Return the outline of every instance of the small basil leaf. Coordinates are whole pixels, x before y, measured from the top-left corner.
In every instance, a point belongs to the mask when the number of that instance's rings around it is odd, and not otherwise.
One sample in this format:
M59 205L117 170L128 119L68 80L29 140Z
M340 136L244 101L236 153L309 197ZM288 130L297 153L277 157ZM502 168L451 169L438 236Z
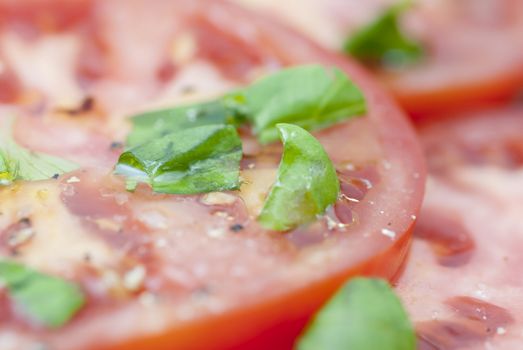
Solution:
M9 297L13 299L22 313L23 313L33 320L49 328L58 328L66 323L81 309L85 302L85 298L78 286L60 278L40 273L21 264L12 261L0 260L0 284L4 285L7 289Z
M50 179L57 174L61 174L72 171L78 168L77 164L61 158L37 152L31 151L17 144L8 132L4 131L0 133L0 185L7 185L17 180L33 181ZM11 129L9 126L7 129Z
M127 147L133 147L141 144L164 136L173 132L204 125L221 124L226 124L237 125L242 121L243 117L226 99L219 99L214 101L148 112L138 115L131 118L133 126L132 130L127 139Z
M278 170L277 179L270 192L257 220L265 227L272 230L285 231L306 223L316 220L318 215L322 214L328 206L336 201L339 190L339 183L334 166L320 143L310 134L299 126L288 124L277 124L277 128L280 134L284 147L283 155Z
M239 188L239 165L242 155L242 144L235 127L228 125L205 125L168 134L158 139L143 144L123 153L120 157L115 170L115 174L126 175L128 183L141 182L149 183L155 192L175 194L191 194L215 191L234 190Z
M309 324L304 334L298 339L297 350L374 350L378 349L395 350L415 350L416 346L415 332L406 312L403 308L400 301L386 282L380 279L364 278L355 278L344 285L326 304L316 315Z
M423 48L420 44L404 35L400 29L399 23L399 19L402 13L409 6L403 4L393 6L384 12L372 22L349 37L344 46L344 51L349 54L366 63L376 65L382 65L386 67L401 67L415 62L423 56Z
M328 69L319 65L307 65L282 70L259 80L250 86L235 92L229 95L230 100L235 102L237 106L244 106L244 112L249 120L253 125L253 129L260 142L265 144L277 140L278 134L275 126L279 123L291 123L299 126L307 130L314 130L324 128L348 118L364 114L366 110L365 99L360 89L338 68Z

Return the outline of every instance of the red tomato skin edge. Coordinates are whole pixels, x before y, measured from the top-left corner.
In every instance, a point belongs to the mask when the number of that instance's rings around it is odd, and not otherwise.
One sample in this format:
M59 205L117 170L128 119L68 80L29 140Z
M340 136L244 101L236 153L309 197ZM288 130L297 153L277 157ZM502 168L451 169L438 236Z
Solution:
M126 340L125 342L113 345L96 347L97 350L246 350L291 350L295 340L313 313L349 278L361 275L382 277L391 280L396 276L406 257L411 243L412 232L413 225L390 247L373 258L343 272L301 289L264 302L256 303L226 314L195 321L178 327L166 330L160 334Z
M501 104L512 100L519 92L523 90L523 64L516 69L506 72L489 81L472 83L469 85L454 86L449 88L437 90L425 93L421 92L417 94L406 93L394 88L393 84L389 85L389 89L393 94L398 103L402 106L414 122L417 124L421 121L425 121L431 119L435 119L442 115L453 112L464 112L473 109L479 109Z

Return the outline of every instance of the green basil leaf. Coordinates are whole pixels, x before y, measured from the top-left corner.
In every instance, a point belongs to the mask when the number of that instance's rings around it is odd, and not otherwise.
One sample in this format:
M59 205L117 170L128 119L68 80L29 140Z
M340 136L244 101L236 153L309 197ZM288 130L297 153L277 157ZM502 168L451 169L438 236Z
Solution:
M133 148L123 153L120 157L115 170L116 174L125 175L130 182L144 182L150 184L155 192L175 194L189 194L202 193L214 191L235 190L239 188L239 163L242 157L242 144L235 127L221 124L222 125L205 125L171 133L160 138Z
M81 309L85 302L85 297L78 286L60 278L40 273L21 264L12 261L0 260L0 284L4 285L7 289L9 297L13 299L20 311L35 321L49 328L58 328L66 323Z
M133 128L127 139L127 146L132 147L177 131L202 125L223 124L239 125L247 121L253 124L255 133L261 143L270 143L279 137L275 126L279 123L290 123L298 125L308 130L314 130L324 128L348 118L364 114L366 110L365 99L360 89L352 83L342 71L336 68L328 69L319 65L307 65L282 70L259 80L251 85L212 101L185 106L149 112L131 118Z
M10 185L18 176L18 168L17 163L6 154L4 152L0 152L0 186L5 185Z
M416 350L416 340L413 327L400 301L386 282L380 279L364 278L355 278L346 283L316 315L309 324L304 334L298 339L297 350L374 350L378 349L389 350Z
M417 42L404 35L400 29L399 24L399 19L404 10L408 7L408 3L402 3L388 9L372 22L349 37L344 46L344 51L349 54L366 63L391 67L401 67L415 62L422 58L424 50L422 46Z
M17 180L33 181L50 179L57 174L61 174L72 171L78 168L77 164L61 158L37 152L31 151L17 144L12 138L10 134L11 129L10 125L0 133L0 185L7 185Z
M316 220L318 215L323 214L327 207L336 201L339 193L339 183L335 168L321 144L310 134L299 126L288 124L278 124L277 127L284 146L283 156L278 169L277 179L270 192L257 220L265 227L272 230L285 231L306 223Z
M204 125L223 124L237 125L242 122L243 117L227 99L222 98L213 101L184 106L153 111L138 115L131 118L133 126L132 130L127 139L127 147L133 147L164 136L168 134L186 129Z
M319 65L305 65L282 70L257 81L250 86L230 94L229 99L236 102L237 106L243 106L243 112L253 125L253 129L260 142L265 144L278 139L277 123L291 123L299 126L307 130L314 130L328 127L345 119L366 113L366 105L364 96L360 89L340 70L336 68L328 69Z

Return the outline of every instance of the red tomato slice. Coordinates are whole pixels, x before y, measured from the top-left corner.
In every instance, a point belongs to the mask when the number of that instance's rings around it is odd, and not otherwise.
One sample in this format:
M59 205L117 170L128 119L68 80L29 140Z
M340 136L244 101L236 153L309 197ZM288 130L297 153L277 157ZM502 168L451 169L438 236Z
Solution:
M405 109L415 117L455 109L467 108L482 103L489 103L512 96L523 86L523 2L516 0L468 0L464 1L442 0L418 0L405 17L404 30L425 43L427 58L419 64L399 71L376 71ZM290 0L286 2L261 0L236 0L241 2L257 6L289 21L309 35L330 48L340 50L345 39L352 32L374 18L385 8L392 5L395 1L385 0L362 1L354 0Z
M359 274L393 277L404 258L410 241L410 231L423 195L425 173L422 155L414 133L401 111L358 66L334 54L328 53L301 36L271 20L225 3L213 1L176 1L177 11L167 12L146 1L111 2L112 14L95 11L94 17L104 15L108 23L130 28L138 24L136 17L125 15L146 9L159 16L157 21L169 20L182 26L174 30L173 41L179 44L180 35L187 35L194 48L188 60L176 60L177 71L167 85L149 93L149 99L181 99L179 87L187 85L203 94L241 84L280 67L314 62L342 68L364 91L370 112L365 116L316 133L339 170L344 193L349 199L340 200L329 215L309 227L284 234L264 231L256 222L254 213L260 197L270 187L280 155L278 147L262 149L246 134L243 143L251 145L241 175L254 181L238 193L194 196L151 195L149 188L141 187L134 193L125 192L122 180L111 176L104 151L106 137L90 139L93 147L83 149L82 157L90 158L79 171L56 180L17 184L16 190L0 190L0 254L7 257L14 252L6 243L6 237L16 232L16 223L27 217L38 234L16 248L15 258L48 273L64 276L80 283L88 298L88 304L68 325L52 332L36 327L19 315L2 293L0 302L7 303L9 313L0 319L0 340L9 339L16 348L27 348L35 343L43 343L55 349L289 349L309 316L349 277ZM129 79L110 68L85 89L95 96L98 109L85 116L57 116L47 110L17 122L17 141L32 149L69 157L74 153L61 151L55 139L78 123L77 137L64 138L63 148L78 149L94 129L121 140L129 126L115 111L144 109L143 101L126 97L111 99L125 83L134 97L141 91L140 79ZM114 55L124 40L128 46L142 31L114 32L100 58L117 63L126 56ZM164 45L152 45L146 56L165 55ZM24 141L24 133L38 136L41 141ZM53 133L35 132L32 128L44 129L52 126ZM95 154L102 154L104 159L94 164ZM87 121L98 113L97 123Z
M0 30L4 33L8 33L14 31L19 35L29 40L33 39L43 32L48 33L57 33L75 26L88 13L90 4L88 0L75 0L74 2L65 0L26 0L22 1L0 0ZM24 104L29 102L33 96L24 96L23 94L27 88L20 80L16 73L11 68L8 60L1 54L3 43L0 43L0 103L15 103Z
M20 83L15 75L12 71L2 59L0 54L0 64L2 65L2 69L0 71L0 103L12 103L16 101L19 96L21 88Z
M523 85L523 2L515 0L484 0L482 1L443 1L437 6L420 6L418 21L425 23L423 37L427 43L429 56L426 62L403 73L397 74L388 74L383 77L401 103L410 113L415 115L432 114L447 110L476 106L480 103L487 103L513 96Z
M520 252L523 246L523 225L521 219L523 192L523 108L517 107L458 116L450 120L425 125L420 130L431 170L424 204L415 230L413 245L404 275L399 279L397 289L415 322L419 340L419 349L519 349L523 340L520 330L523 319L523 305L520 297L523 292L523 284L520 277L521 256Z
M26 0L22 1L0 0L0 25L3 29L14 28L21 34L27 37L33 37L38 35L42 32L56 32L68 29L80 22L85 15L90 11L90 0L76 0L73 2L66 0Z

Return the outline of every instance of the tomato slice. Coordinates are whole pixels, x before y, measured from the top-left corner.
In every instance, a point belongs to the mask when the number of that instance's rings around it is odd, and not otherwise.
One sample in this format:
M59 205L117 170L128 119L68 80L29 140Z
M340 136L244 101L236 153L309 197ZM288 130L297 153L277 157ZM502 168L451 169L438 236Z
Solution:
M404 108L411 114L416 117L475 106L479 103L488 104L502 100L514 95L523 85L523 4L517 0L471 0L463 1L441 0L436 1L422 0L416 2L412 10L407 11L403 30L424 43L428 56L417 65L396 71L376 70L375 72L389 88ZM285 19L304 32L330 48L340 50L345 39L353 31L372 20L385 8L392 5L394 1L384 0L362 1L334 0L325 1L317 0L291 0L286 2L261 0L236 0L268 11L277 16Z
M91 1L87 0L79 0L72 2L65 0L25 0L22 2L6 0L0 2L0 26L4 29L15 28L18 32L26 37L34 37L43 32L51 33L69 29L79 23L90 10Z
M387 74L383 77L402 105L412 113L417 115L432 114L455 108L467 108L482 103L495 102L514 95L523 85L523 62L521 50L523 30L523 3L514 0L494 1L466 1L462 2L442 1L439 6L434 8L420 6L418 21L426 23L425 33L430 55L426 63L410 69L404 74Z
M0 85L3 87L0 90L0 103L12 103L17 100L20 93L20 83L15 75L12 71L2 59L0 54L0 62L2 65L2 69L0 72Z
M507 107L503 109L454 116L449 120L426 124L419 130L426 150L431 174L429 178L426 197L414 235L413 245L405 272L398 282L397 289L416 324L420 349L478 349L487 347L503 349L518 349L522 341L520 329L523 309L519 299L523 286L519 276L523 227L521 220L523 180L523 123L521 107Z
M82 90L95 97L97 109L84 114L59 113L51 106L17 120L15 139L31 149L72 158L75 152L62 149L82 149L80 157L88 159L78 171L55 180L17 184L15 189L0 189L0 253L47 272L77 281L85 292L89 302L67 326L51 332L31 324L0 293L10 312L0 319L0 340L9 338L15 348L26 348L37 343L60 349L288 349L308 318L346 278L361 274L392 278L404 260L423 193L425 173L423 157L414 132L401 111L361 68L341 57L323 50L305 38L271 20L226 3L178 1L174 12L145 1L111 2L112 14L103 13L104 4L91 16L105 16L106 21L122 28L136 26L136 18L125 14L146 11L158 15L157 20L178 23L171 36L176 49L182 37L192 49L183 61L174 49L176 71L172 79L148 91L147 100L136 98L142 90L141 80L151 81L151 74L126 76L124 56L115 53L128 48L140 31L98 33L106 37L101 59L114 63ZM347 199L340 200L325 217L309 227L282 234L263 230L254 219L259 197L265 195L273 179L281 150L276 146L261 148L247 132L242 136L247 149L241 176L252 181L240 191L218 195L174 196L151 194L150 189L140 186L134 194L125 191L122 179L112 176L106 134L121 142L129 128L120 111L139 111L148 105L199 97L187 93L187 85L200 94L216 94L284 66L312 63L339 66L365 91L369 114L315 134L337 166ZM13 250L5 242L21 219L29 219L36 235ZM152 45L144 57L168 57L163 45ZM84 42L92 36L71 29L71 33ZM61 132L66 136L63 143L55 142ZM104 130L98 138L91 137L96 130ZM161 58L151 65L161 67ZM122 86L129 95L121 95ZM52 132L44 132L46 125Z

